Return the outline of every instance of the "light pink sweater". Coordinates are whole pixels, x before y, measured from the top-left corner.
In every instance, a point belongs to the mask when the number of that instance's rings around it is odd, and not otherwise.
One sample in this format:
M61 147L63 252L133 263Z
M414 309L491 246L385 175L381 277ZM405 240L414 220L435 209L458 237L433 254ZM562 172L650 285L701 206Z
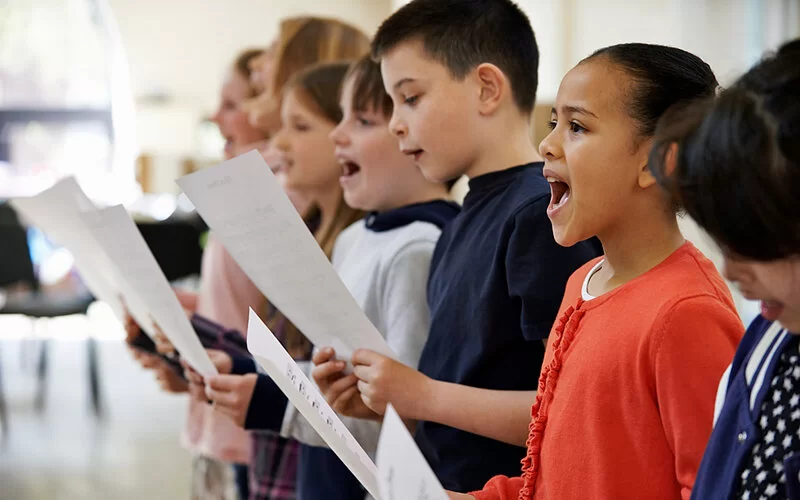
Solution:
M196 313L230 329L235 329L246 335L248 319L248 308L252 307L255 311L263 311L266 302L263 296L225 249L213 236L209 237L203 257L201 273L201 282ZM249 463L251 440L248 433L235 425L228 417L215 410L206 403L190 399L190 407L183 439L184 444L190 451L208 457L227 462L245 464Z

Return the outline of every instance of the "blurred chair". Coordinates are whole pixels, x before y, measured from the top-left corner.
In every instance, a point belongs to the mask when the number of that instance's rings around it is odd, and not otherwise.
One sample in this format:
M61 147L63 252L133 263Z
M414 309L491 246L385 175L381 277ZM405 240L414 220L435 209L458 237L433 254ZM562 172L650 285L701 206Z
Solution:
M77 314L85 315L95 298L83 287L70 286L65 289L49 290L42 288L36 276L30 254L26 230L22 225L12 207L3 202L0 206L0 288L5 288L4 299L0 305L0 314L6 315L11 314L23 315L32 319L35 330L39 321ZM98 417L102 415L96 340L89 334L87 340L87 357L92 409ZM49 339L43 338L40 344L36 369L37 381L36 408L40 410L44 409L47 386L48 358ZM8 420L7 407L0 382L0 416L4 429L4 437L8 434Z

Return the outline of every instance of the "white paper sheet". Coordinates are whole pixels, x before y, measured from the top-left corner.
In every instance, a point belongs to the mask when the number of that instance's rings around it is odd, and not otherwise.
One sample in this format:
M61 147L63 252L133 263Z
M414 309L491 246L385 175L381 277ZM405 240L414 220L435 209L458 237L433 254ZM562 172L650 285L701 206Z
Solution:
M88 211L81 214L81 218L119 270L137 298L144 304L153 319L184 359L190 364L203 376L208 376L218 373L201 344L175 294L139 231L125 209L120 205L96 211Z
M295 406L360 482L375 499L381 500L378 490L376 466L329 405L279 342L254 311L250 308L247 339L248 349L259 364L285 394L291 404Z
M393 407L388 405L385 413L376 456L380 492L384 500L448 500L448 496L425 459L405 425Z
M213 167L202 170L177 181L215 235L262 293L317 346L334 346L340 359L349 360L355 349L366 348L394 358L392 351L344 285L259 153L252 151Z
M25 218L36 225L54 242L68 249L75 259L75 265L84 282L95 297L109 304L116 315L122 320L124 311L120 297L124 300L126 307L137 322L148 335L153 336L153 328L146 308L130 289L118 270L80 218L80 212L87 210L94 210L95 206L83 192L73 177L68 177L58 182L50 188L33 197L13 199L11 205Z

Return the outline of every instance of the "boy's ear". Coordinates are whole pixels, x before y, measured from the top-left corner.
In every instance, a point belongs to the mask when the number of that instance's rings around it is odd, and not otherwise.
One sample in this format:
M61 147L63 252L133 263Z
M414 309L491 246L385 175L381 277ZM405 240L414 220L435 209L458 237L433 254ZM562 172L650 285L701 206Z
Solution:
M479 90L479 109L482 114L492 114L499 106L503 99L510 90L507 79L501 70L493 64L487 63L482 63L475 70L475 75Z

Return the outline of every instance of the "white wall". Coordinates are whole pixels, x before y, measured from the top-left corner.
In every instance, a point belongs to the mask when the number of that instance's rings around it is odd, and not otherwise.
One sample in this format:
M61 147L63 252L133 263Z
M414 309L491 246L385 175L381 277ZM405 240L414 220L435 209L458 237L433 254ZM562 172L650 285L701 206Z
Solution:
M240 50L250 47L266 47L276 35L279 20L287 16L310 14L338 17L372 33L391 10L390 0L151 0L108 0L116 18L130 67L132 89L136 102L138 142L142 151L154 154L169 164L179 156L192 154L197 148L196 128L201 119L215 110L219 88L229 65ZM155 105L145 98L161 93L169 98L165 104ZM165 180L174 174L160 169Z
M800 8L796 1L768 0L519 0L519 4L529 16L537 36L541 53L539 101L553 100L561 78L571 67L598 48L622 42L647 42L676 46L697 54L710 64L723 84L728 83L754 63L765 50L774 49L783 40L800 35Z

